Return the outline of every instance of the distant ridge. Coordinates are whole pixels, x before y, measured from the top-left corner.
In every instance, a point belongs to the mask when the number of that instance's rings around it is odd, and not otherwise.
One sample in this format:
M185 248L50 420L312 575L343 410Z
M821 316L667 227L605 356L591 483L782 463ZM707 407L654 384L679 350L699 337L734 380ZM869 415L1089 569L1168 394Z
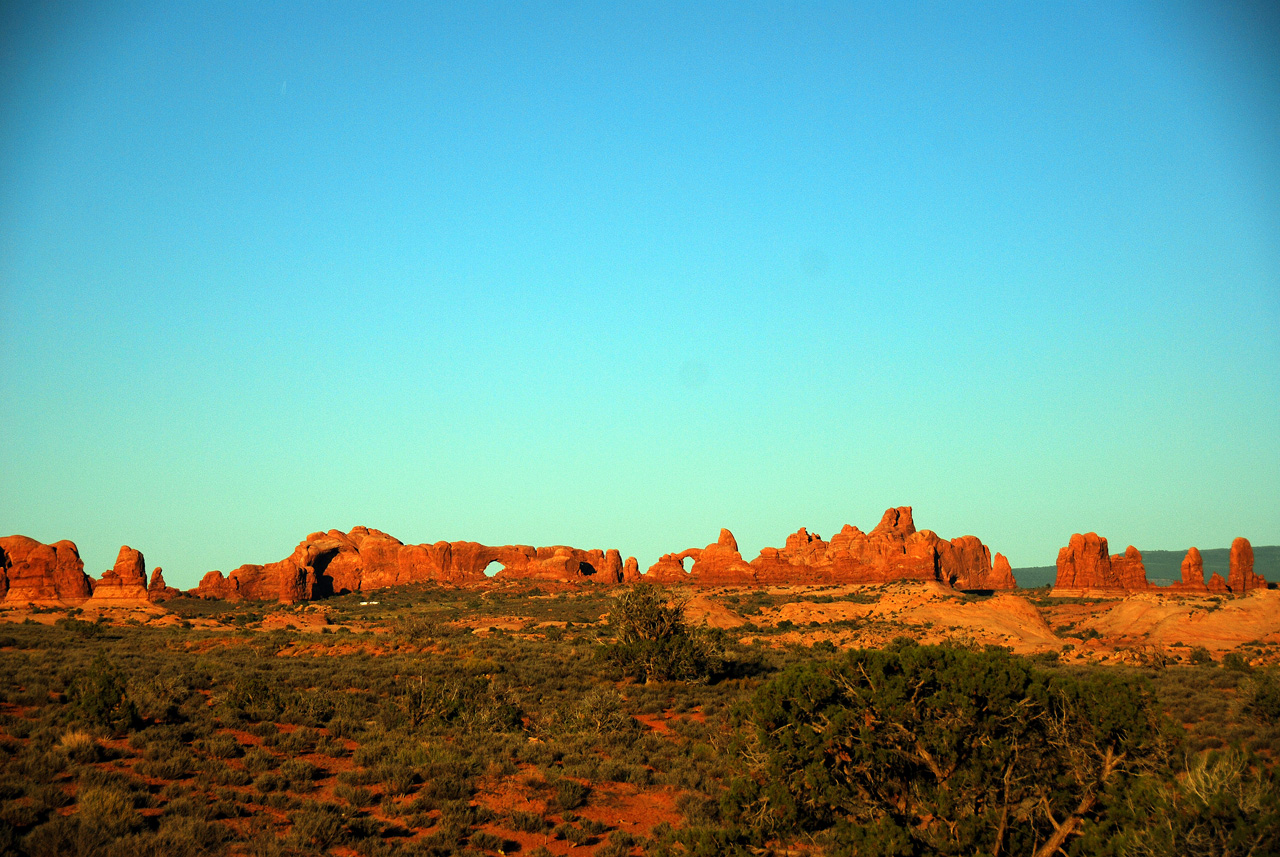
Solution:
M1180 550L1141 550L1143 562L1148 580L1157 585L1165 586L1181 578L1181 563L1186 554L1186 549ZM1280 546L1254 546L1253 550L1255 559L1254 571L1273 582L1280 581ZM1020 588L1032 588L1051 585L1056 581L1056 566L1013 568L1015 580ZM1225 579L1228 575L1230 548L1201 549L1206 579L1215 571Z

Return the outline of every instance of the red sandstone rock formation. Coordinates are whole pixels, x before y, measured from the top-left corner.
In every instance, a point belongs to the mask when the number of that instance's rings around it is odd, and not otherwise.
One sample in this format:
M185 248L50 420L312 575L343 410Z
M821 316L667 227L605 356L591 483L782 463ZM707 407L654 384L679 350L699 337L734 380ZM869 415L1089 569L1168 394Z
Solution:
M968 589L988 589L992 590L1003 589L1012 589L1017 585L1009 562L1003 554L997 553L994 558L992 565L992 570L987 580L988 585L968 587L957 584L957 588Z
M666 584L687 583L690 579L690 573L684 568L682 560L695 553L700 555L702 549L690 549L680 554L664 554L646 572L643 579L653 582Z
M1181 580L1173 584L1172 588L1178 591L1196 593L1207 593L1208 589L1205 583L1202 557L1198 549L1193 546L1188 551L1181 564Z
M738 550L736 540L730 530L722 528L716 542L707 546L696 556L690 575L697 582L704 585L734 585L753 584L758 580L755 570L743 560Z
M182 594L180 590L166 585L161 568L157 566L152 573L150 583L147 589L148 600L153 603L159 603L178 596Z
M1255 590L1268 588L1266 578L1253 573L1254 555L1250 542L1246 538L1240 537L1233 541L1230 552L1229 576L1227 583L1233 594L1242 595Z
M622 582L631 583L638 582L641 578L637 559L633 555L626 558L623 570Z
M0 538L0 566L5 569L4 576L6 580L5 604L72 605L84 602L92 594L93 582L85 573L76 545L72 542L64 540L48 545L21 535Z
M1146 576L1142 556L1135 546L1129 545L1123 555L1114 555L1110 557L1112 573L1124 589L1136 591L1151 588Z
M1212 594L1220 595L1223 594L1230 594L1230 590L1228 586L1227 581L1222 578L1221 575L1215 572L1211 576L1207 586L1208 591Z
M141 552L126 545L121 547L112 569L104 572L101 578L94 583L92 596L87 603L94 606L117 605L115 606L149 604L145 561Z
M624 578L619 551L583 550L566 546L535 547L523 545L488 546L473 542L442 542L409 546L381 531L357 526L348 533L334 530L309 534L286 559L265 566L245 565L224 578L221 573L209 572L195 591L203 597L242 599L276 599L287 603L351 592L364 592L408 583L432 581L450 585L475 585L487 581L487 568L495 562L502 566L495 576L500 580L539 580L574 583L592 581L618 583Z
M715 544L663 556L648 571L647 578L656 582L710 585L774 585L848 583L885 583L899 581L939 581L965 589L1012 588L1015 584L1006 561L1002 573L993 572L989 550L974 536L964 536L947 542L931 531L915 529L910 506L887 509L879 524L868 534L849 524L828 542L802 528L788 537L783 548L765 547L751 563L743 563L732 534L725 529ZM686 573L681 562L688 557L694 559L693 567Z
M1146 578L1140 552L1130 545L1122 555L1108 555L1107 540L1092 532L1085 534L1073 534L1068 545L1060 550L1057 560L1057 575L1053 592L1060 594L1071 591L1102 590L1140 591L1152 588Z

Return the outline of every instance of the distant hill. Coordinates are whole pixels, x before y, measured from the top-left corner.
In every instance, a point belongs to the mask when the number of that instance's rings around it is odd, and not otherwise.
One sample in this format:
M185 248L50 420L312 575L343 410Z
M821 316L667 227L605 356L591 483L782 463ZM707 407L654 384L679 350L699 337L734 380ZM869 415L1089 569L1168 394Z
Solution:
M1181 563L1186 554L1186 550L1140 550L1142 554L1148 580L1157 585L1167 585L1181 579ZM1271 583L1280 582L1280 546L1254 546L1255 561L1254 572L1263 576ZM1013 568L1015 578L1020 588L1032 588L1053 584L1056 577L1056 566ZM1225 579L1228 577L1230 548L1201 549L1206 579L1215 571Z

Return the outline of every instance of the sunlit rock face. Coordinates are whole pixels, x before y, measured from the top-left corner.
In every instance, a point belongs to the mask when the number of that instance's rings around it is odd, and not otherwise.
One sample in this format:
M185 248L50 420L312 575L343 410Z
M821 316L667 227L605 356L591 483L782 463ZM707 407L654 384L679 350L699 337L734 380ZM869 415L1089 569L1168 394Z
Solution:
M359 526L346 533L336 530L312 533L297 546L288 558L265 565L244 565L224 577L220 572L207 573L193 593L202 597L229 599L268 599L291 603L351 592L364 592L411 583L434 582L449 585L478 585L490 580L486 572L494 562L502 568L494 575L496 580L537 580L571 583L599 582L620 584L625 574L618 550L584 550L567 546L536 547L523 545L491 546L464 541L409 545L379 530Z
M44 605L77 605L87 600L92 593L93 584L91 579L84 571L84 566L74 542L63 540L47 545L25 536L14 535L0 538L0 566L3 570L5 603L9 605L27 604Z
M150 603L148 592L145 560L141 552L126 545L121 547L112 569L104 572L99 580L94 582L92 595L88 602L88 606L103 605L141 605Z
M906 581L934 581L964 589L1007 589L1016 585L1006 560L1000 569L994 568L989 549L973 535L945 541L929 530L916 531L910 506L887 509L878 525L868 534L848 524L828 542L803 527L787 537L783 548L765 547L750 564L743 561L732 533L725 528L716 543L662 556L648 571L646 577L654 582L705 585L793 585L847 583L879 584ZM686 572L682 561L693 558L693 566Z
M1109 555L1107 540L1091 532L1084 534L1073 534L1067 546L1060 550L1057 560L1057 575L1054 586L1055 591L1113 590L1118 591L1142 591L1152 588L1147 580L1141 554L1135 547L1129 545L1124 554Z

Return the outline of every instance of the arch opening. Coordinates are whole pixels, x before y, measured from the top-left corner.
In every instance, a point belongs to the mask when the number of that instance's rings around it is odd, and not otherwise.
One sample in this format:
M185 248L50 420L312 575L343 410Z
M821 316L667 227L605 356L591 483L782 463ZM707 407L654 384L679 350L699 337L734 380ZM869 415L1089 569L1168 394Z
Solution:
M483 571L484 575L489 578L493 578L506 568L504 564L498 560L493 560L487 565Z

